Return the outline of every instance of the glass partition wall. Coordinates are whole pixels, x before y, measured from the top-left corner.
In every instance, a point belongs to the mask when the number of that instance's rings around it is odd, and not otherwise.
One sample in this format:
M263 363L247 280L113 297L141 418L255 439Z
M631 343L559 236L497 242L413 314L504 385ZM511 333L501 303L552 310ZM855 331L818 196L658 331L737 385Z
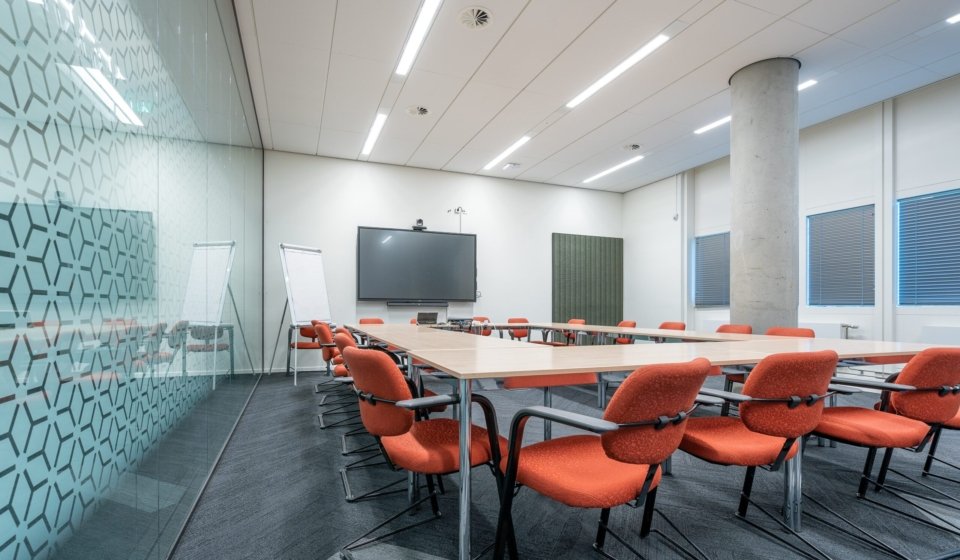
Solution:
M229 0L0 0L0 559L47 558L166 558L262 370L262 152L232 4Z

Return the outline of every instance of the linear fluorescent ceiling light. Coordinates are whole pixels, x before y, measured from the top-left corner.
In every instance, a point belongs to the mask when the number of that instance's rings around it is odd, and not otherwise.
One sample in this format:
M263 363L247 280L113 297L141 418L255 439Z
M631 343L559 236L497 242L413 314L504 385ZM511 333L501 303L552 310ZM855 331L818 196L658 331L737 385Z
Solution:
M694 131L695 134L701 134L718 127L730 122L733 117L729 115L702 127Z
M424 0L417 17L415 24L402 53L400 60L396 69L396 74L405 76L407 75L420 49L433 20L443 0Z
M74 65L69 66L88 88L116 117L121 123L139 126L144 126L133 110L120 94L99 69Z
M388 115L384 113L378 113L370 130L362 149L362 155L369 155L371 152L381 132Z
M644 155L638 155L599 173L583 181L584 184L589 183L593 181L615 172L623 168L644 159Z
M670 39L667 35L660 34L591 85L569 102L565 106L571 109L577 106L605 86L614 80L634 65L642 60Z
M802 91L817 84L817 80L811 79L809 79L799 84L797 88L798 91Z
M945 20L949 24L954 24L958 22L960 22L960 13L959 13Z
M494 167L507 157L526 143L532 138L529 136L523 136L486 165L482 170L488 171Z

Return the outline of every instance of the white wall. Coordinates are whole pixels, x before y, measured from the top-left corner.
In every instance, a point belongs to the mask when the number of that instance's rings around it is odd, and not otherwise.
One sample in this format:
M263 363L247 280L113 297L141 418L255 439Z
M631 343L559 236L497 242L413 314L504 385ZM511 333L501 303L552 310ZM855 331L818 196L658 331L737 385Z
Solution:
M851 338L868 338L960 343L960 308L944 306L918 307L898 307L895 295L895 199L960 187L960 158L955 156L960 141L960 78L952 78L800 131L800 154L800 322L828 335L836 334L835 326L841 323L855 324L861 328L850 332ZM877 217L876 238L876 305L872 307L811 307L806 305L806 218L810 215L874 203ZM729 158L724 158L694 169L689 218L693 222L690 234L698 236L730 230L730 193ZM697 309L688 323L702 329L711 329L729 319L729 309ZM670 279L678 285L688 273L683 269ZM661 182L628 193L627 197L665 182ZM645 255L626 252L625 261ZM955 327L956 331L938 327Z
M634 320L641 326L656 326L665 321L685 320L684 275L684 238L683 203L681 179L678 175L629 192L623 196L624 278L624 318Z
M419 217L431 231L458 231L458 217L446 211L461 205L469 212L463 218L463 233L477 233L478 302L450 304L449 317L487 316L500 321L512 316L524 316L537 321L551 318L551 236L552 232L621 237L621 194L405 167L269 151L265 153L264 207L265 353L272 352L285 299L277 247L280 242L320 247L323 251L333 321L346 324L364 316L378 316L390 322L406 322L418 312L415 308L388 308L384 303L356 301L356 238L358 226L409 228ZM280 364L284 353L281 347L273 364ZM313 355L307 365L318 363Z

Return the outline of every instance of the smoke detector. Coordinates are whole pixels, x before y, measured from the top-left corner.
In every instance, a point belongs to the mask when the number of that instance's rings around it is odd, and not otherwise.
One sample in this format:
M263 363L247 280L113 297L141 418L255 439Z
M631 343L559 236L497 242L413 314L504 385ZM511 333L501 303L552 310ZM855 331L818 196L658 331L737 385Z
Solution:
M429 109L423 106L416 105L418 106L412 106L407 108L407 113L412 116L416 116L421 117L427 116L429 113Z
M626 151L636 151L642 149L642 145L634 143L630 144L627 144L622 147Z
M490 20L490 12L484 8L476 6L474 7L470 7L461 12L459 19L461 24L470 29L477 29L482 28L488 25Z

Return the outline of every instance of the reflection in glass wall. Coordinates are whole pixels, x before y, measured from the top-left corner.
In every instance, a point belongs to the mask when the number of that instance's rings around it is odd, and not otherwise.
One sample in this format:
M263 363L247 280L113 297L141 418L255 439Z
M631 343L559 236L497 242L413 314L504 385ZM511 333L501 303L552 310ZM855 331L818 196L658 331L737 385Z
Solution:
M225 0L0 0L0 558L165 558L246 401L261 369L262 155L231 1Z

